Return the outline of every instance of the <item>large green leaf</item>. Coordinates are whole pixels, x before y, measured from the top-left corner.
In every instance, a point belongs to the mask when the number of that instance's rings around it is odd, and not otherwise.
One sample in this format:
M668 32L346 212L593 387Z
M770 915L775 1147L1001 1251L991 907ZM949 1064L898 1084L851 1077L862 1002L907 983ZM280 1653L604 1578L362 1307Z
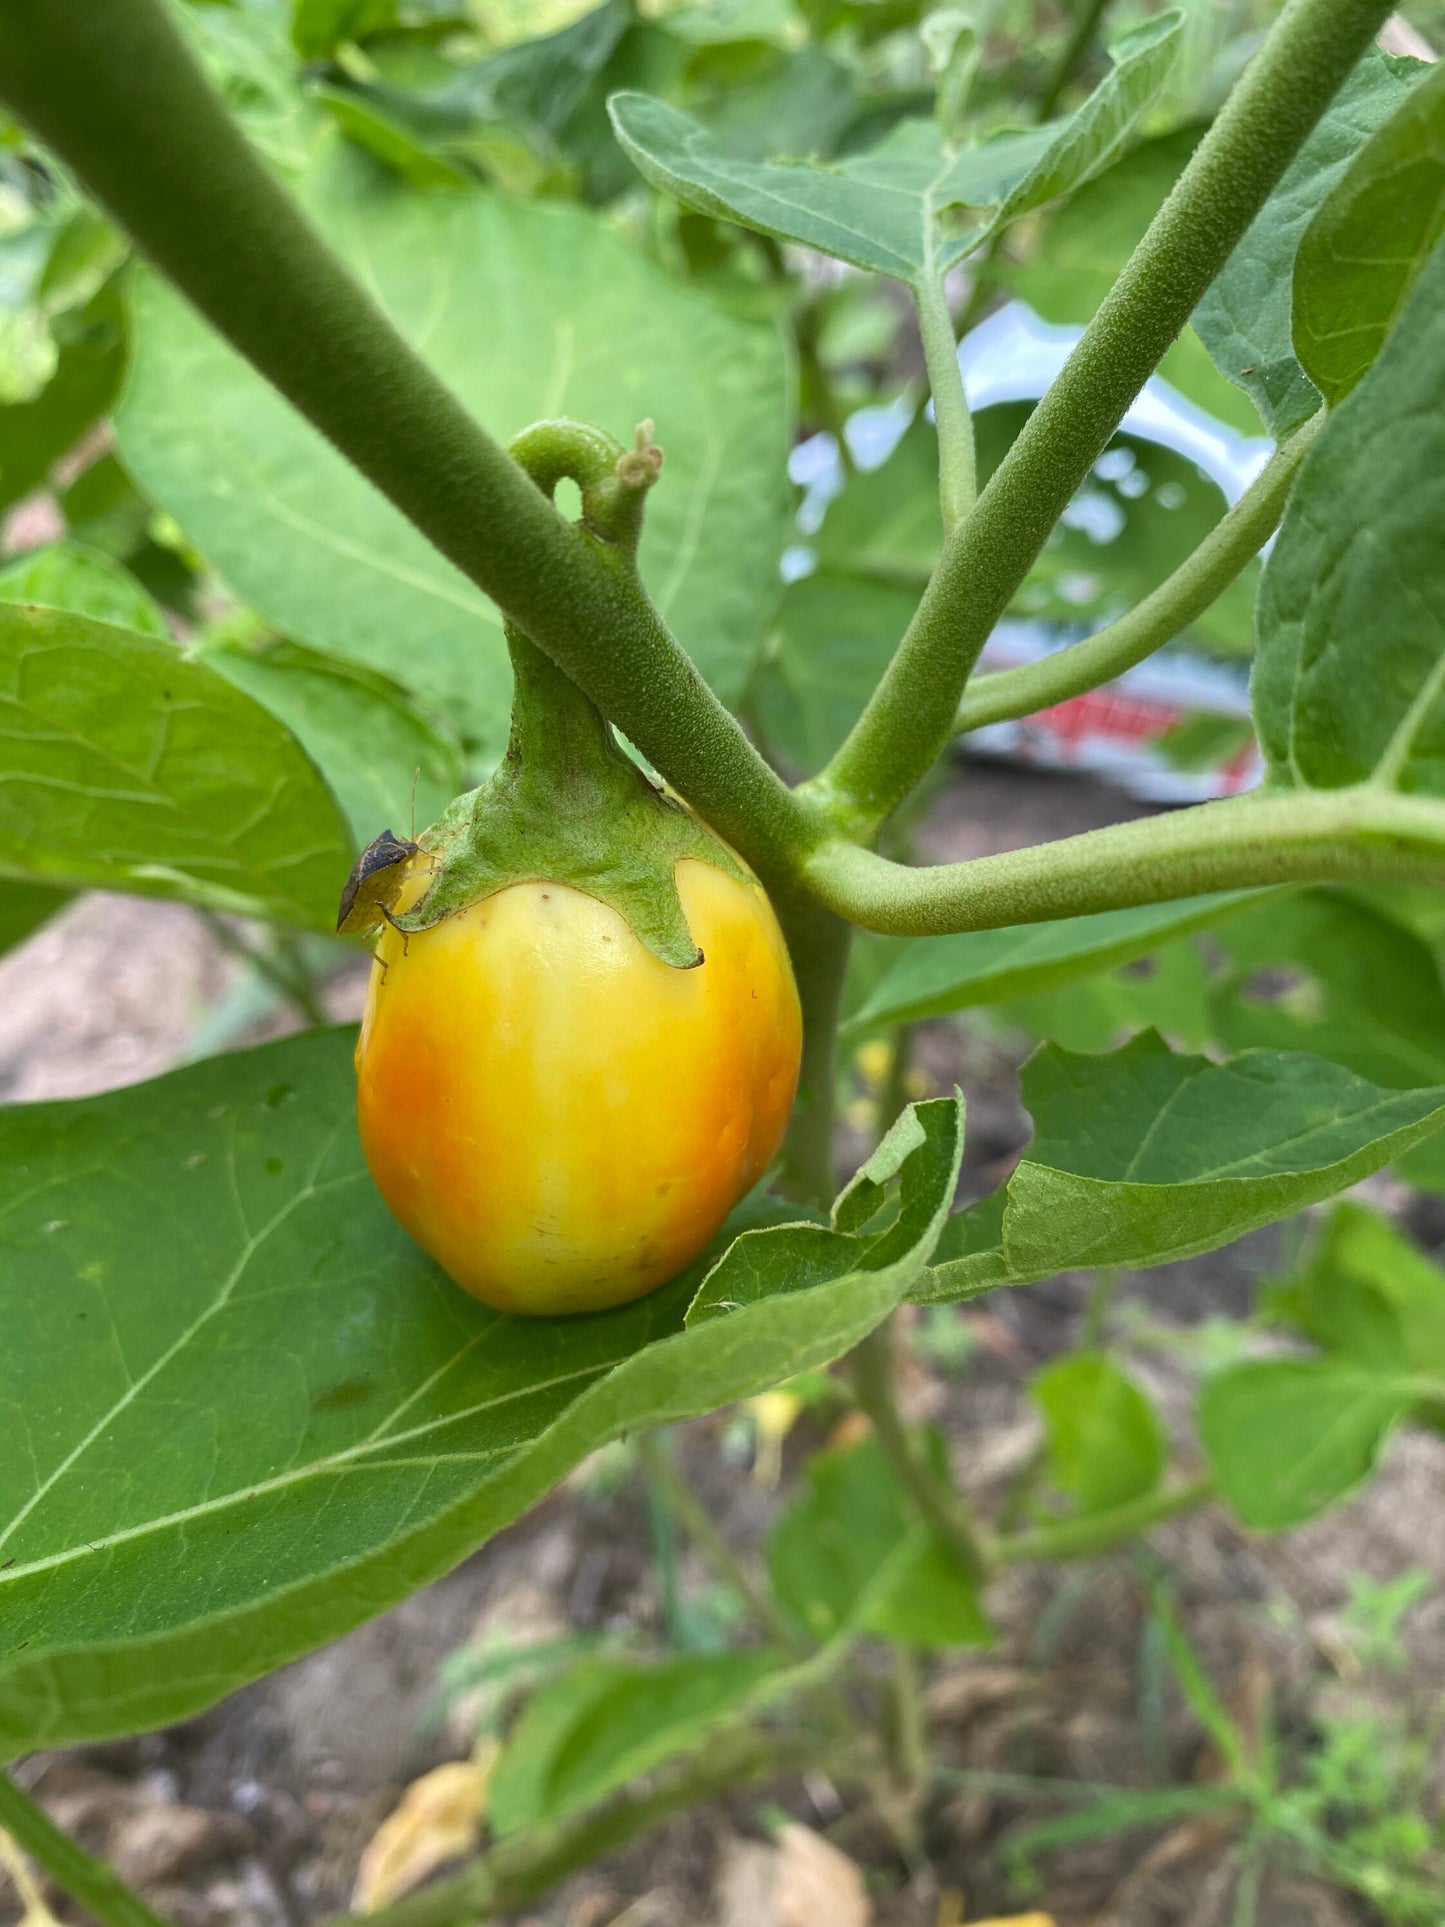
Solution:
M1266 1306L1276 1322L1293 1327L1323 1349L1323 1358L1252 1361L1227 1368L1206 1382L1199 1403L1200 1430L1223 1495L1246 1523L1271 1530L1300 1522L1342 1497L1368 1476L1392 1428L1411 1415L1439 1426L1445 1422L1445 1274L1388 1222L1358 1204L1343 1200L1313 1238L1296 1273L1270 1291Z
M1162 1423L1152 1403L1112 1359L1102 1352L1080 1351L1058 1360L1033 1377L1030 1389L1045 1418L1050 1473L1055 1484L1074 1498L1083 1512L1106 1511L1141 1496L1157 1486L1167 1464L1168 1446Z
M309 211L395 321L485 426L504 439L538 418L569 413L629 437L634 423L651 416L667 458L663 481L650 497L640 563L655 600L705 675L728 701L739 694L775 591L776 565L786 528L787 367L777 330L741 320L662 274L586 211L557 204L515 204L484 193L418 193L333 141L300 184ZM435 705L488 753L502 748L511 679L493 606L154 275L136 285L138 352L116 425L122 457L140 484L171 514L244 600L287 636L379 670Z
M1124 36L1112 50L1115 68L1074 115L1041 128L1002 132L976 146L948 147L935 121L905 120L874 149L827 166L803 160L759 161L732 154L700 123L648 95L621 93L609 103L618 139L648 180L698 212L728 219L914 285L953 265L1013 219L1071 190L1110 164L1165 79L1174 59L1181 16L1167 12ZM946 219L959 208L990 211L960 229Z
M58 542L33 549L0 570L0 601L37 605L75 613L166 641L171 633L156 602L130 573L108 555L75 542Z
M398 685L374 671L301 646L272 640L253 649L213 644L199 651L199 659L253 697L288 727L327 779L346 816L358 846L363 847L383 828L430 824L464 786L460 744L414 703Z
M1303 423L1320 406L1320 395L1297 361L1292 338L1292 280L1297 249L1310 222L1365 142L1394 112L1424 68L1420 62L1370 52L1352 74L1196 309L1193 323L1221 371L1250 395L1275 438L1282 438Z
M1036 1138L1002 1192L952 1221L940 1240L937 1263L917 1296L935 1299L967 1297L997 1285L1028 1282L1066 1270L1113 1264L1142 1268L1194 1255L1339 1192L1423 1139L1445 1122L1445 1085L1412 1090L1384 1090L1336 1064L1304 1053L1251 1050L1222 1063L1170 1051L1156 1033L1146 1031L1112 1054L1087 1057L1049 1046L1036 1053L1022 1072L1022 1093L1036 1125Z
M1253 1361L1224 1370L1205 1383L1198 1407L1199 1428L1221 1496L1246 1525L1275 1531L1302 1522L1348 1494L1371 1474L1386 1438L1411 1408L1410 1380L1345 1362L1278 1359Z
M918 1253L931 1254L948 1215L961 1159L963 1116L960 1096L911 1105L897 1120L834 1203L829 1226L805 1222L744 1231L700 1286L686 1316L691 1328L779 1294L800 1292L842 1272L887 1275L922 1268ZM896 1218L883 1230L869 1224L885 1203L885 1187L898 1180Z
M364 847L386 824L430 823L464 785L459 744L389 679L338 658L264 635L252 637L229 633L203 636L191 655L257 700L289 730L324 775L346 816L357 847ZM26 602L70 611L167 640L171 632L159 607L134 576L108 556L75 543L61 542L34 550L0 572L0 601Z
M858 1032L1034 994L1146 955L1163 943L1226 918L1255 900L1255 893L1235 892L996 930L908 941L849 1021L848 1029Z
M1341 1353L1357 1364L1371 1355L1371 1362L1386 1367L1405 1367L1420 1374L1445 1376L1445 1273L1392 1223L1357 1202L1345 1199L1336 1205L1294 1275L1271 1293L1271 1308L1329 1352Z
M1295 349L1304 370L1332 407L1359 382L1376 358L1424 263L1445 231L1445 66L1436 65L1362 149L1311 222L1300 243L1294 275L1293 336Z
M0 887L0 955L27 938L70 900L70 892L44 885L21 882L7 878Z
M905 1187L920 1163L934 1174L934 1195L911 1208L918 1241L905 1249L847 1236L838 1265L807 1276L755 1264L749 1302L682 1327L705 1263L642 1301L606 1314L562 1320L507 1319L466 1298L404 1237L369 1182L353 1124L352 1034L312 1033L99 1098L0 1113L0 1461L0 1754L142 1728L186 1715L378 1612L446 1569L519 1514L584 1455L622 1432L698 1414L849 1350L916 1284L951 1196L962 1136L958 1105L949 1104L949 1155L938 1157L940 1106L892 1142Z
M1417 935L1372 906L1335 891L1311 890L1277 895L1245 907L1210 939L1222 962L1210 987L1212 1036L1229 1050L1263 1047L1313 1051L1382 1086L1406 1088L1445 1081L1445 991L1434 955Z
M1439 537L1445 525L1445 246L1436 246L1372 371L1332 414L1302 469L1261 588L1253 703L1259 736L1276 783L1326 788L1372 779L1408 790L1445 793L1445 550Z
M819 572L788 585L780 604L776 630L750 691L750 704L768 752L783 766L807 776L822 768L847 735L889 661L916 608L916 591L850 576ZM936 477L931 492L937 499Z
M354 847L333 797L295 739L261 706L167 641L68 612L0 602L0 869L37 882L133 890L328 930L334 926L334 904Z
M917 1521L889 1463L874 1437L846 1449L814 1455L806 1467L806 1489L780 1513L769 1539L767 1557L772 1590L783 1607L814 1640L828 1640L846 1631L869 1632L914 1644L943 1647L987 1643L991 1634L974 1586L963 1575L941 1539Z
M494 1832L501 1837L525 1825L556 1820L589 1805L696 1742L711 1724L742 1707L753 1690L784 1663L780 1655L764 1649L735 1652L676 1655L656 1663L634 1658L587 1657L533 1696L510 1736L489 1787L488 1815Z

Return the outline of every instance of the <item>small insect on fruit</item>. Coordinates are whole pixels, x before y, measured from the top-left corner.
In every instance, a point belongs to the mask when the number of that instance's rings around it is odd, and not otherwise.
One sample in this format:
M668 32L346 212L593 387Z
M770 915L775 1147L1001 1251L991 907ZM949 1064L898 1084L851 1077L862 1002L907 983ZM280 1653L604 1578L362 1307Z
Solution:
M341 895L336 929L339 934L364 937L376 934L391 917L406 878L406 864L420 849L414 840L398 838L389 828L382 831L360 854L347 879Z

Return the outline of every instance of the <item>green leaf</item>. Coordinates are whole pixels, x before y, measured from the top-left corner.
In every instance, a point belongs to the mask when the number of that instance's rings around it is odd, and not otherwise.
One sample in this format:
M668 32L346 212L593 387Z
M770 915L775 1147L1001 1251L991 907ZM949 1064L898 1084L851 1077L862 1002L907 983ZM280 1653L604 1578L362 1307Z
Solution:
M1445 994L1435 956L1418 936L1373 906L1336 891L1312 890L1280 894L1245 907L1211 936L1224 964L1210 985L1210 1031L1229 1050L1263 1047L1308 1050L1329 1058L1379 1085L1404 1088L1445 1081Z
M1301 471L1261 586L1253 702L1258 733L1275 783L1330 788L1370 779L1417 793L1445 794L1445 629L1440 618L1445 579L1440 533L1445 516L1445 249L1442 245L1426 265L1393 332L1367 378L1332 413Z
M962 1155L963 1101L957 1092L952 1098L930 1100L907 1107L834 1203L831 1228L800 1222L744 1232L708 1275L687 1312L688 1327L716 1320L771 1295L800 1292L844 1271L905 1279L904 1292L928 1261L950 1209ZM894 1195L887 1188L897 1180L896 1217L881 1230L870 1223Z
M1268 1360L1248 1362L1220 1372L1205 1383L1197 1409L1200 1432L1222 1498L1247 1526L1276 1531L1306 1521L1351 1492L1371 1475L1387 1436L1408 1411L1413 1400L1409 1382L1345 1362Z
M51 378L33 399L0 404L0 509L7 508L45 481L54 465L114 403L124 373L126 350L126 313L116 281L108 282L83 308L66 315L56 328L58 356Z
M1199 1816L1226 1815L1243 1804L1246 1795L1230 1786L1183 1786L1137 1792L1124 1790L1094 1800L1082 1810L1010 1831L1006 1844L1008 1859L1023 1861L1073 1843L1108 1837L1139 1827L1158 1827Z
M815 544L820 570L920 588L926 583L942 551L943 532L938 485L938 439L934 425L921 418L910 425L891 454L879 467L848 476L842 490L829 505Z
M300 185L308 209L402 329L485 426L505 440L533 420L566 412L630 437L634 423L652 416L667 459L664 480L650 495L640 562L655 601L724 700L738 697L775 592L776 565L786 528L787 370L777 329L742 321L665 276L582 209L516 204L480 192L421 195L333 141ZM173 516L244 601L288 637L380 671L435 706L486 754L501 753L511 683L496 610L154 275L137 283L138 353L116 425L122 457L141 486Z
M658 100L636 93L615 95L609 106L619 142L648 180L697 212L733 220L783 240L795 242L911 284L946 269L1017 217L1069 191L1110 164L1167 76L1175 55L1180 15L1162 14L1120 39L1112 50L1115 68L1075 114L1041 128L998 133L978 146L948 149L936 121L905 120L871 151L825 166L801 160L759 162L729 153L706 127ZM995 210L960 231L950 229L942 217L959 208Z
M774 639L754 681L750 701L769 754L802 775L813 774L825 765L855 722L911 619L917 599L914 591L842 575L815 573L789 585L782 596ZM931 493L937 501L936 476Z
M9 950L27 938L70 900L69 892L44 885L27 883L7 878L0 885L0 955Z
M332 54L341 42L356 39L393 23L396 15L395 0L295 0L291 25L292 41L299 55L308 60L323 58Z
M104 553L74 542L60 542L33 549L0 571L0 602L32 604L72 612L168 642L172 636L158 605L131 573Z
M429 146L400 119L387 112L386 104L359 87L346 88L318 82L311 90L345 137L417 189L469 188L475 184L475 176Z
M1167 940L1209 926L1257 900L1256 893L1235 892L991 931L909 941L851 1019L847 1029L856 1033L1037 993L1146 955Z
M1076 1499L1082 1513L1108 1511L1156 1488L1167 1463L1167 1441L1154 1405L1106 1354L1086 1351L1069 1354L1034 1376L1030 1391L1045 1415L1050 1471L1054 1483Z
M975 1591L936 1536L913 1521L906 1498L876 1438L869 1438L844 1450L816 1454L806 1465L807 1490L782 1511L769 1538L767 1555L771 1585L780 1603L814 1640L825 1641L851 1629L927 1646L984 1644L992 1636Z
M185 659L172 643L67 612L0 602L0 713L4 720L0 794L0 867L45 883L132 890L327 930L334 928L336 896L352 859L352 841L334 800L300 746L272 716L205 666Z
M1081 977L1054 988L992 1006L994 1016L1005 1029L1019 1027L1036 1040L1057 1043L1071 1050L1095 1053L1112 1049L1143 1028L1155 1028L1177 1047L1197 1049L1212 1041L1208 969L1205 954L1198 944L1186 938L1170 942L1152 954L1107 971Z
M1151 1604L1150 1619L1188 1705L1235 1778L1246 1782L1255 1775L1250 1747L1230 1711L1215 1688L1197 1652L1161 1588L1156 1588Z
M710 1725L741 1707L755 1687L783 1664L775 1652L753 1651L675 1656L659 1662L603 1657L586 1658L533 1695L509 1737L489 1787L489 1816L494 1833L501 1838L526 1825L557 1820L595 1802L697 1742Z
M1311 222L1300 243L1294 273L1293 340L1300 364L1331 407L1357 386L1377 356L1424 263L1445 231L1445 66L1436 65L1361 150Z
M1036 1124L1036 1137L1001 1196L969 1212L940 1239L940 1252L955 1254L936 1265L916 1297L930 1300L968 1297L1003 1283L1025 1283L1067 1270L1111 1264L1146 1267L1197 1254L1332 1195L1383 1165L1445 1123L1445 1085L1410 1091L1383 1090L1329 1061L1302 1053L1250 1050L1223 1063L1172 1052L1155 1033L1146 1032L1108 1056L1081 1056L1050 1046L1036 1053L1022 1073L1023 1096Z
M1351 1362L1445 1378L1445 1273L1387 1220L1357 1202L1341 1200L1312 1243L1301 1266L1274 1296L1274 1306L1324 1349L1344 1355Z
M1320 395L1296 360L1292 336L1292 280L1297 250L1308 225L1367 140L1394 112L1425 67L1418 61L1394 58L1372 51L1356 68L1198 306L1192 321L1221 371L1250 395L1275 438L1282 439L1308 419L1320 405Z
M336 658L267 637L248 648L237 639L216 637L204 641L191 655L248 694L285 725L326 778L347 817L356 846L365 847L383 826L431 822L464 785L459 745L388 679ZM169 641L170 631L159 607L131 573L102 553L68 542L35 549L0 573L0 601L28 602L89 616Z
M526 1509L585 1455L621 1433L697 1415L839 1356L874 1328L919 1278L931 1241L872 1270L848 1270L859 1241L810 1286L781 1268L739 1309L683 1329L683 1317L713 1254L658 1292L614 1312L564 1320L507 1319L463 1295L405 1238L366 1174L354 1126L353 1032L321 1032L206 1062L145 1085L87 1100L3 1111L0 1115L0 1537L0 1756L180 1719L391 1605L449 1568ZM956 1106L928 1226L946 1213L960 1144Z
M417 706L400 687L377 673L295 644L274 641L255 650L213 644L199 651L199 659L258 701L285 724L325 776L346 815L357 845L364 848L383 827L431 823L464 786L460 745Z

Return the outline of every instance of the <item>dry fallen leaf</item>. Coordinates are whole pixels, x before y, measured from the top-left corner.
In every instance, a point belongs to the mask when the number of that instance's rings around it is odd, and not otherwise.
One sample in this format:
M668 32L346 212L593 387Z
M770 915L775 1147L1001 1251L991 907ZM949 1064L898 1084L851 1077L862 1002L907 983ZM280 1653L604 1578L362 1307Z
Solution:
M782 1445L802 1409L802 1401L796 1394L783 1390L772 1390L744 1401L757 1429L753 1474L754 1482L767 1491L775 1490L780 1480Z
M8 1876L23 1909L17 1927L61 1927L61 1923L48 1907L27 1863L9 1834L0 1829L0 1888L4 1885L4 1874Z
M869 1927L874 1915L859 1869L845 1854L806 1827L793 1823L782 1828L777 1839L778 1865L772 1901L777 1927Z
M360 1912L371 1912L414 1888L439 1866L476 1848L486 1811L489 1781L500 1749L496 1742L483 1742L472 1760L445 1764L412 1783L362 1853L353 1895L353 1907Z

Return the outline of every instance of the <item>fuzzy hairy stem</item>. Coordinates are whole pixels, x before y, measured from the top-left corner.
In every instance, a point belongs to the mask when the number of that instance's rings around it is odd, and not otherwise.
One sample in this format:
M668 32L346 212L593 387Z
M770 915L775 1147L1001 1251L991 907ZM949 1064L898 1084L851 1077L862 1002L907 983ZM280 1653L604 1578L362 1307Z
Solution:
M918 869L901 865L841 839L818 850L806 863L807 878L823 903L862 928L890 935L936 935L1037 922L1227 890L1268 885L1398 881L1438 883L1445 874L1445 803L1367 785L1328 790L1264 791L1114 826L1000 855Z
M1202 1505L1214 1495L1213 1481L1202 1477L1189 1483L1153 1492L1109 1510L997 1539L993 1549L997 1562L1010 1564L1077 1559L1095 1556Z
M957 730L964 732L1036 713L1101 685L1141 662L1177 636L1211 606L1240 574L1280 524L1297 473L1326 418L1323 410L1277 450L1259 476L1198 547L1170 577L1127 614L1071 646L1038 661L984 676L967 690L957 716Z
M614 566L585 528L569 525L406 343L255 155L204 77L158 0L0 0L0 95L64 161L201 313L435 545L550 654L714 827L763 873L786 872L811 833L806 806L773 773L699 675L627 568Z
M1251 62L1065 365L962 524L952 534L892 663L844 745L810 789L841 828L866 837L920 780L953 734L958 703L981 650L1054 526L1133 401L1387 16L1391 0L1292 0Z
M679 1465L668 1433L656 1431L638 1434L636 1441L637 1452L650 1478L665 1497L686 1532L712 1567L715 1574L738 1595L760 1627L785 1650L796 1648L795 1634L769 1590L757 1583L716 1525Z
M938 436L941 511L944 530L951 532L970 511L976 496L975 438L958 357L957 337L941 277L930 268L915 288L914 293Z
M773 900L793 964L803 1012L803 1051L798 1093L781 1154L779 1184L785 1196L826 1210L838 1189L833 1142L836 1102L838 1026L851 946L851 926L798 890L774 889Z
M850 1362L855 1393L860 1407L872 1423L877 1439L920 1518L942 1538L962 1574L976 1587L986 1582L991 1562L958 1495L942 1483L916 1449L899 1413L894 1384L894 1321L890 1318L868 1335L852 1352Z
M106 1863L84 1852L8 1775L0 1771L0 1827L72 1898L105 1927L167 1927L166 1923L132 1892Z

